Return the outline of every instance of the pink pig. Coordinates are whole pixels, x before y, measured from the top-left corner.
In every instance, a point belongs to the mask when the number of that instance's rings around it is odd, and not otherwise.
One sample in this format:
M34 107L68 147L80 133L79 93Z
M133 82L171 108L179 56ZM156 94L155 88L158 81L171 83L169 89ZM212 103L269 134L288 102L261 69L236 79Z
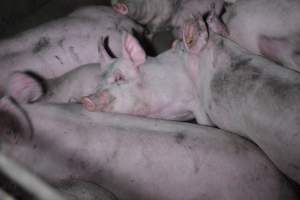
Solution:
M100 60L106 62L102 64L106 70L103 77L100 90L94 94L90 96L82 98L82 102L86 109L93 111L102 111L126 113L137 115L177 120L186 120L194 118L193 112L198 106L196 100L197 96L192 83L183 67L183 61L178 57L177 50L173 49L156 57L147 59L144 51L135 38L128 33L124 32L122 42L122 57L117 59L111 59L103 47L101 51L103 56Z

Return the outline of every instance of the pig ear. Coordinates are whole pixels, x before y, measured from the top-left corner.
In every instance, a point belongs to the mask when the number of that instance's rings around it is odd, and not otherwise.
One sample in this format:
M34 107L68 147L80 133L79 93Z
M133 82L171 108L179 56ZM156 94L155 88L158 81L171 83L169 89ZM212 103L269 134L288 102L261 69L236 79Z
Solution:
M183 25L182 36L185 48L187 49L187 51L191 52L196 54L200 52L207 43L208 39L208 33L206 25L201 17L198 21L194 19L187 20Z
M123 15L129 14L128 13L129 10L128 7L125 3L117 3L112 6L114 8L112 9L119 13Z
M122 48L123 46L122 53L123 57L127 59L130 59L134 64L134 66L138 66L146 62L146 56L145 52L139 43L136 38L135 38L130 34L126 32L123 32L122 41L123 43Z
M99 62L101 66L101 69L105 66L109 65L112 61L113 60L110 56L105 48L105 40L108 38L101 37L98 41L98 46L97 44L99 57Z
M225 25L217 15L216 13L214 4L211 5L211 10L206 20L207 24L209 28L209 29L218 34L225 36L229 36L229 32L226 25Z
M40 98L43 94L43 85L40 81L29 74L25 72L16 72L11 75L11 76L7 84L6 89L7 95L12 97L18 101L18 102L27 103L32 102Z

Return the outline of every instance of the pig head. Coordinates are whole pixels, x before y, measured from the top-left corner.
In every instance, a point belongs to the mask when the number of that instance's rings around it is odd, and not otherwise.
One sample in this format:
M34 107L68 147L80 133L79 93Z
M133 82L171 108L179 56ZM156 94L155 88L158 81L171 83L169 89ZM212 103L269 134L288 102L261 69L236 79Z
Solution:
M177 49L172 49L165 53L157 57L148 57L147 62L145 52L134 37L128 33L124 32L122 42L122 57L117 59L110 59L103 47L101 48L103 57L101 60L107 62L101 64L107 69L103 74L102 82L99 90L90 96L83 97L81 101L86 109L90 111L101 111L123 113L151 117L178 120L187 120L195 117L193 112L197 106L196 95L192 82L188 77L184 68L182 67L183 61L177 53Z

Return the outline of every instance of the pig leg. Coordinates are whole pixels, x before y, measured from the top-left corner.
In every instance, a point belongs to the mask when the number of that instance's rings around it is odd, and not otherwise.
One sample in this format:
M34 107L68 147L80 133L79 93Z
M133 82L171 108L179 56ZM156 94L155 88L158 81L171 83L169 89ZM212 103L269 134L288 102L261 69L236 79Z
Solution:
M289 67L290 68L297 71L300 71L300 47L295 49L294 47L296 42L289 42L294 40L289 40L285 38L271 37L263 35L261 35L258 40L258 48L259 46L260 53L273 60L274 61Z
M45 87L43 87L43 83L42 79L35 75L35 74L27 72L16 72L14 73L13 73L8 82L6 88L6 95L13 97L15 99L20 102L27 103L35 101L40 98L43 94Z

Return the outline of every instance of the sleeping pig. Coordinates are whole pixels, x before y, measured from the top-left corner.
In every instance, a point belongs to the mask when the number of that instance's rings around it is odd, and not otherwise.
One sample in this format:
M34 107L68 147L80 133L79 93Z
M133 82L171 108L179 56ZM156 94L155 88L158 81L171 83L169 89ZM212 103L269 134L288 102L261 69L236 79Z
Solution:
M219 14L220 14L223 7L223 0L111 0L112 7L119 13L126 15L140 23L147 26L147 27L150 32L150 38L157 32L161 30L167 29L171 27L180 27L185 19L189 18L194 15L205 15L210 9L212 2L215 6Z
M221 199L230 200L264 200L269 199L276 200L297 199L289 183L259 148L252 143L238 136L217 129L189 124L168 121L148 119L107 113L95 113L84 111L79 104L18 104L10 99L4 98L0 102L0 122L1 151L12 158L18 161L49 182L54 182L73 179L92 182L112 192L118 199L127 200L163 200L204 199L217 200Z
M183 28L183 43L177 43L174 48L156 57L145 61L142 50L129 35L123 44L123 58L111 60L107 78L103 82L100 90L89 96L82 99L83 104L86 109L93 111L117 112L147 116L165 118L165 110L169 108L168 113L168 118L184 115L187 111L195 117L198 123L218 127L246 137L258 144L277 166L283 172L291 178L300 183L300 160L298 155L300 150L300 126L299 122L300 114L300 74L276 64L262 57L251 53L230 40L218 34L214 34L218 29L214 22L218 19L214 14L207 17L207 23L212 31L208 34L207 27L203 20L189 20ZM162 66L160 70L156 70L157 66ZM163 84L168 81L172 84ZM145 67L149 64L149 68Z
M230 33L229 37L240 45L254 53L262 55L291 69L298 71L300 71L300 11L300 1L296 0L283 1L279 0L270 1L268 0L240 0L228 8L223 17L223 19Z
M115 13L111 8L102 6L96 6L83 8L73 12L67 17L50 22L19 34L9 39L4 40L0 42L0 97L3 93L4 85L7 81L7 77L14 71L23 71L30 70L35 72L46 78L53 78L61 75L71 70L80 65L98 62L97 46L97 42L100 37L110 35L110 47L114 55L120 55L120 35L121 30L127 30L131 33L132 29L142 30L139 26L129 19L121 15Z

